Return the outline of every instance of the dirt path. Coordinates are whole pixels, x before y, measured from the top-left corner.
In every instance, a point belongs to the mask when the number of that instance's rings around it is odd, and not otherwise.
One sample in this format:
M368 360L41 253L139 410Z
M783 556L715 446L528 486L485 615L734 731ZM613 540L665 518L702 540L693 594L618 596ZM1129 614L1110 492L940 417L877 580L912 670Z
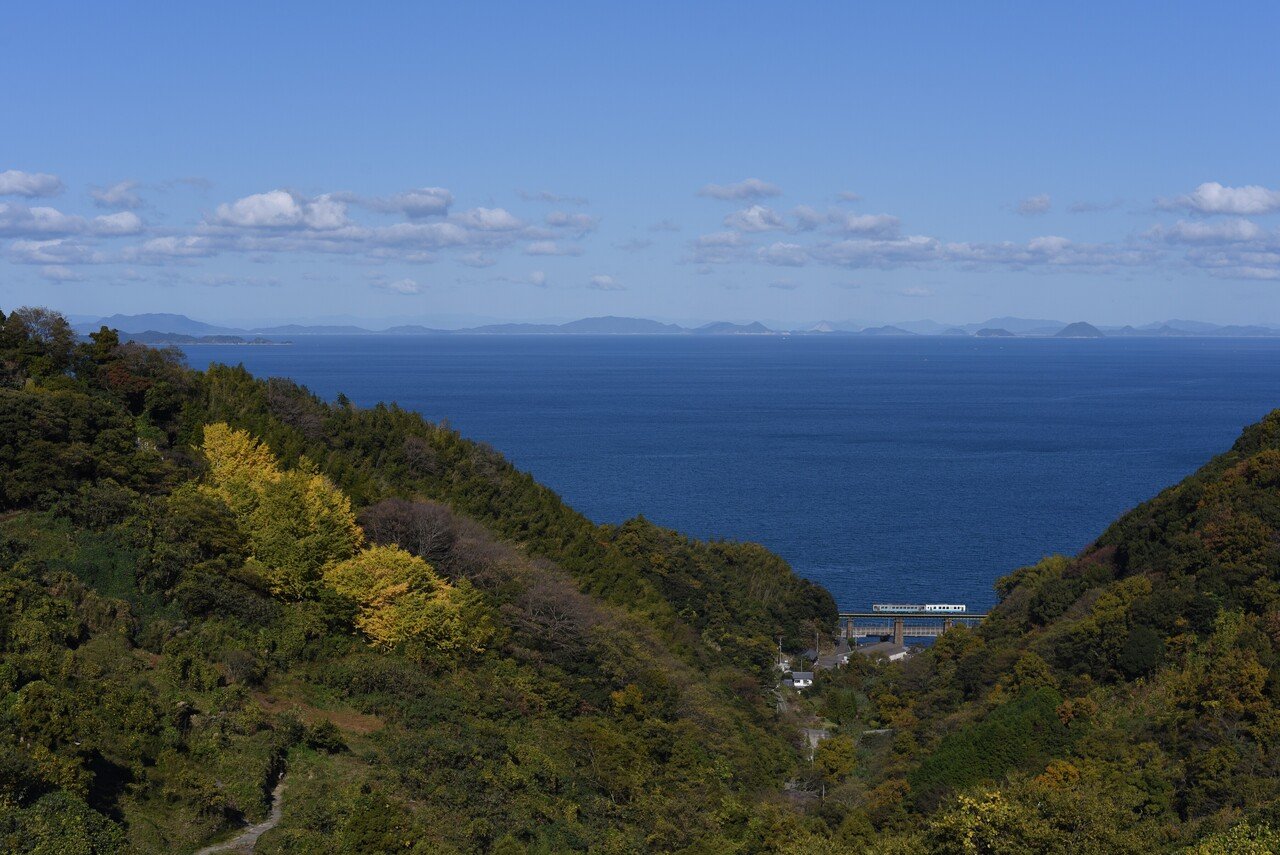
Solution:
M248 827L236 837L227 841L200 849L193 855L212 855L212 853L252 853L260 836L278 825L282 818L282 797L285 787L285 781L283 773L272 793L272 803L268 818L262 822Z

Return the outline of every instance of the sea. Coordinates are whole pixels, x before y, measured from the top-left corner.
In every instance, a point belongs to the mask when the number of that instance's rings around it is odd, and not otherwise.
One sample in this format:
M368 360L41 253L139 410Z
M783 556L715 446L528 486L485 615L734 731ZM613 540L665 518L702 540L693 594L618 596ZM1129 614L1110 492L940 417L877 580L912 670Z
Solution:
M392 401L492 445L597 523L618 523L638 515L696 537L759 542L785 558L796 572L827 587L844 610L863 610L876 601L955 603L982 610L995 603L994 580L1047 554L1079 552L1123 513L1229 448L1242 429L1280 405L1280 339L1213 338L1064 340L925 337L879 338L808 336L714 337L440 336L302 336L286 346L202 345L184 348L192 367L241 363L256 375L290 377L328 400L342 393L360 406Z

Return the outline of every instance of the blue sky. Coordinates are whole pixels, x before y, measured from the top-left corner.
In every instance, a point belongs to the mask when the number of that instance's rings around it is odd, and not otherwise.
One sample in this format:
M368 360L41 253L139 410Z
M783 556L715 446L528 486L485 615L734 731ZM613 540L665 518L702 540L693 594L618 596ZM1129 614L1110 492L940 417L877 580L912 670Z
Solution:
M833 4L680 3L416 4L41 4L10 4L0 46L0 307L35 302L78 314L171 310L214 321L350 318L464 323L474 318L555 319L618 313L674 320L978 320L1001 314L1121 323L1178 317L1280 324L1280 8L1272 4Z

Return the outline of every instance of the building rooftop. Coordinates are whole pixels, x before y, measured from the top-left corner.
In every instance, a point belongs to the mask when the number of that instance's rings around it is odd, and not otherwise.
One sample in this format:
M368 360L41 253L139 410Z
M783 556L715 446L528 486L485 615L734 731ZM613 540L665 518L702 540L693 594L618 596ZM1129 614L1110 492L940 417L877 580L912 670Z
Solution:
M865 655L874 657L881 656L893 661L909 656L909 650L906 646L888 642L879 642L874 644L858 646L857 651Z

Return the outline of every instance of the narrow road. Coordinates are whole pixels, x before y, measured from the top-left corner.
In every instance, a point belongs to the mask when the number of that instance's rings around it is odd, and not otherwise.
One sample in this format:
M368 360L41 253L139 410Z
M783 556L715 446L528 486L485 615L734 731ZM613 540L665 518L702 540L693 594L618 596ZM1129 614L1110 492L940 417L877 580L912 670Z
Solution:
M285 781L283 773L272 793L272 803L268 818L264 821L248 827L238 836L230 840L200 849L193 855L212 855L212 853L237 853L237 855L247 855L253 851L260 836L278 825L282 818L282 797L285 787Z

